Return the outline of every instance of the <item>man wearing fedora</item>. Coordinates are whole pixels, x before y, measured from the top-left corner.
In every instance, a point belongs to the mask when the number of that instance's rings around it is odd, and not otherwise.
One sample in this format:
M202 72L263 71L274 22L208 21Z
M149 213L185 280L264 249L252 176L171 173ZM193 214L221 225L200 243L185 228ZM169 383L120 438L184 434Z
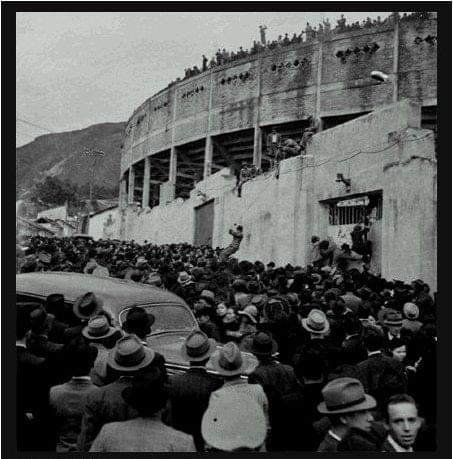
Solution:
M98 386L106 385L114 380L115 376L112 371L109 370L107 363L110 350L114 347L117 341L122 335L122 331L110 325L106 316L104 315L90 317L86 327L82 330L82 334L87 341L98 350L96 359L90 373L91 379L94 384Z
M368 358L363 361L358 363L357 367L359 371L361 381L364 386L366 391L376 399L380 405L386 402L389 397L395 394L401 393L405 393L407 389L407 381L402 364L396 360L383 354L384 339L380 333L369 329L364 336L364 344L367 351Z
M210 401L222 396L228 397L229 394L238 392L247 394L255 400L264 412L267 424L269 427L269 405L267 397L261 385L253 383L249 384L246 379L240 377L244 374L250 374L256 366L256 363L251 364L246 361L236 343L228 342L221 348L215 352L211 358L212 367L223 378L224 382L222 386L211 394Z
M196 452L192 437L165 424L160 417L167 401L168 391L158 371L150 373L146 380L137 380L121 392L121 396L125 403L137 411L138 416L130 419L112 422L103 425L91 446L90 452L170 452Z
M269 332L259 331L253 335L249 351L258 358L258 365L249 376L248 380L250 384L261 384L269 402L269 412L271 432L267 446L268 451L293 450L298 439L294 431L294 427L300 428L300 414L303 410L302 386L296 377L292 367L278 362L272 357L277 353L278 345Z
M190 367L185 373L175 376L170 385L169 402L166 417L167 423L177 429L192 435L197 451L204 451L204 443L201 434L201 423L202 417L208 405L211 393L222 386L222 380L206 371L206 365L210 357L216 351L216 342L201 331L196 329L187 337L181 349L181 354L184 359L189 361Z
M49 331L49 337L50 341L57 343L64 344L65 342L64 334L66 329L68 328L68 324L65 323L67 312L67 307L64 299L64 295L58 293L47 295L45 306L47 313L53 315L54 317L51 328Z
M56 452L66 452L77 451L77 438L80 432L81 421L88 395L97 390L89 375L96 358L97 352L96 348L87 343L81 336L68 343L63 352L65 359L71 362L71 379L66 383L51 387L50 392L49 403L50 403L52 419L56 432Z
M102 299L91 292L87 292L76 299L73 304L73 313L75 317L79 322L79 324L65 330L64 337L67 342L81 334L83 329L86 325L90 317L101 314L103 310L103 303Z
M89 395L82 420L81 429L77 444L79 451L89 451L92 442L99 432L102 426L108 422L121 421L133 418L138 415L137 411L125 402L121 396L121 392L132 384L137 379L144 378L155 357L155 351L144 345L136 335L126 335L118 340L113 350L109 353L108 366L118 374L119 378L114 382L98 388L95 392Z
M319 452L336 451L378 451L383 439L378 436L373 430L373 423L374 418L371 412L377 405L375 399L366 393L360 381L353 378L345 377L332 380L322 390L323 401L317 406L320 413L329 417L331 427L318 448Z

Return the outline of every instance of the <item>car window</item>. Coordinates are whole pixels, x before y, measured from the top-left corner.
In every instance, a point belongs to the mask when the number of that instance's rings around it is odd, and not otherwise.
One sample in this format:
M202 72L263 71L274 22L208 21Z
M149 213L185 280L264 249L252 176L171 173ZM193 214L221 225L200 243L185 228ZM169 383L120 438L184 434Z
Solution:
M197 325L193 317L187 309L182 306L176 305L140 305L148 313L153 315L155 319L154 323L152 326L152 333L157 333L174 330L193 330ZM119 319L121 325L125 321L128 309L126 309L120 312Z
M44 304L45 300L41 298L32 295L22 294L16 293L16 304L19 303L28 303L30 302Z

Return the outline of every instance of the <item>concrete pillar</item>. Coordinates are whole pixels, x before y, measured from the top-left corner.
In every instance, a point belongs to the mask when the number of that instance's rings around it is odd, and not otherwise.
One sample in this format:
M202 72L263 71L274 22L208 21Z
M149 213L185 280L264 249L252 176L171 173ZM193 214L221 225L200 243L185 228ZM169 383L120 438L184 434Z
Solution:
M171 149L170 154L169 175L169 182L172 184L176 184L177 164L177 151L175 146L172 146Z
M150 187L150 159L151 158L147 157L144 160L144 173L143 180L142 201L142 207L143 209L147 207L149 207Z
M205 151L204 163L204 167L203 178L205 179L209 176L211 175L212 169L213 147L212 137L209 134L206 138Z
M134 201L135 181L135 172L134 167L135 166L131 165L129 171L129 180L128 199L128 204L132 204Z
M262 153L262 131L260 126L256 125L255 124L254 133L254 140L253 159L253 163L257 169L261 169Z
M120 186L119 203L120 209L124 208L127 204L127 196L126 181L124 177L122 177L120 181Z

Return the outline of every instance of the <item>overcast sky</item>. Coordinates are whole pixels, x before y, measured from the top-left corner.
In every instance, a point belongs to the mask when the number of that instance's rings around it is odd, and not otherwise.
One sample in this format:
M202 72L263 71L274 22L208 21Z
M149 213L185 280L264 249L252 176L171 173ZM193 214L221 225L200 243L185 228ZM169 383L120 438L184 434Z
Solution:
M96 123L126 121L136 107L153 94L166 86L171 81L184 76L185 67L201 66L201 54L212 57L218 48L237 51L239 45L249 49L254 39L259 40L259 24L267 24L266 38L272 40L286 32L299 34L307 22L314 26L327 17L334 28L341 13L271 12L246 13L229 12L181 13L127 12L121 13L95 12L61 13L40 12L36 13L17 13L16 72L16 145L22 145L49 131L25 123L17 118L57 132L81 129ZM386 16L387 12L345 13L348 22Z

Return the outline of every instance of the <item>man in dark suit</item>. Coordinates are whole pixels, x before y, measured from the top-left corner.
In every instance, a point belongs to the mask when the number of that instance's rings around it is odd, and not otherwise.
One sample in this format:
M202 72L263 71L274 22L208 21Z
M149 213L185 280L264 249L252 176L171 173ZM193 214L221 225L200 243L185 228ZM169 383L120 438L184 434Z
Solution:
M278 345L269 332L259 331L253 335L250 350L257 357L259 364L248 377L249 384L261 384L268 399L271 428L270 437L266 445L269 451L300 450L309 450L311 446L309 442L314 436L309 434L312 429L312 420L301 414L307 412L303 402L302 385L297 379L292 367L278 362L272 357L277 353ZM297 434L302 430L306 433L302 436Z
M122 421L138 417L138 412L125 402L121 394L124 389L131 386L134 380L146 378L146 372L150 371L155 355L154 351L141 343L140 339L135 335L128 335L119 339L109 356L108 365L111 369L117 371L120 376L116 381L99 388L88 396L86 407L83 415L80 434L77 443L77 450L82 451L89 451L91 444L105 423Z
M49 387L47 377L45 358L37 357L26 346L26 334L30 327L29 309L18 307L17 312L16 335L17 370L16 390L17 440L17 449L20 451L47 450L51 449L50 435L46 427L48 416L47 404Z
M89 344L81 336L70 342L65 348L63 352L64 358L71 363L71 379L63 384L54 386L50 390L50 409L54 430L56 437L56 452L70 452L77 451L77 438L80 432L81 421L87 399L89 394L97 390L97 388L91 380L89 373L97 356L97 349Z
M173 379L170 387L169 402L165 418L166 423L177 429L193 436L197 451L204 451L204 442L201 435L201 421L204 413L208 406L211 393L221 387L223 383L221 379L207 373L205 366L216 347L216 342L201 331L193 331L186 339L181 351L184 358L190 362L190 368L186 373L177 376Z
M136 306L128 310L125 322L123 323L122 327L126 333L135 334L144 346L148 347L147 338L151 333L151 328L154 323L155 319L154 315L148 312L143 307ZM165 364L165 360L164 356L157 352L154 352L154 358L151 366L158 368L162 375L164 381L168 381L168 376Z
M379 405L386 402L390 396L400 393L405 393L407 389L407 380L405 375L403 366L395 359L386 356L382 354L383 344L383 338L381 334L371 330L366 333L364 340L365 347L368 355L367 359L358 363L357 367L359 371L361 381L364 386L366 391L377 400Z

